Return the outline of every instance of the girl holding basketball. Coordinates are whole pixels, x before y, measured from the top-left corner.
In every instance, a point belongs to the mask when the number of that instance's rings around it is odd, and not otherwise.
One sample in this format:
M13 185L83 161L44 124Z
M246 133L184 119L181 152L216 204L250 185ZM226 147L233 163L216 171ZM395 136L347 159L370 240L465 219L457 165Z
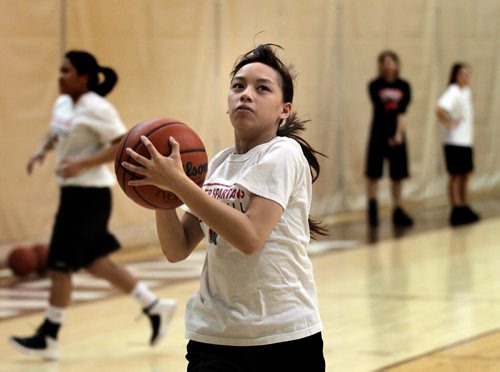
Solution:
M109 282L136 299L150 319L152 328L151 345L156 344L165 333L166 326L176 307L176 300L160 300L142 283L137 280L124 268L112 262L109 255L119 248L119 243L109 231L107 226L111 211L111 195L110 188L114 183L115 177L104 164L114 159L119 140L126 130L116 110L111 103L104 98L115 86L117 75L112 69L99 66L94 56L84 51L69 51L65 56L60 72L59 84L62 95L55 102L50 130L28 162L27 169L30 175L36 163L42 163L48 151L55 148L57 157L56 175L60 188L60 200L49 248L48 264L51 283L49 303L44 321L32 337L10 337L10 343L23 352L40 355L48 359L57 359L57 336L71 298L72 286L72 273L84 268L92 274ZM104 80L99 83L99 74L104 75Z
M186 324L188 371L325 371L322 331L312 267L306 251L312 233L325 233L320 225L309 218L312 182L317 178L320 168L316 157L318 153L298 135L305 125L292 111L293 81L290 71L277 56L273 44L259 46L241 57L232 71L228 97L228 114L234 130L235 145L218 153L211 161L203 189L196 186L183 172L179 144L171 137L171 156L163 157L146 137L141 138L151 154L151 161L128 148L127 152L140 164L123 163L124 167L145 177L140 180L130 181L131 186L153 185L175 193L185 204L186 212L180 220L174 210L156 210L158 236L163 252L169 261L180 261L187 258L205 235L207 242L207 251L199 292L192 296L187 305Z

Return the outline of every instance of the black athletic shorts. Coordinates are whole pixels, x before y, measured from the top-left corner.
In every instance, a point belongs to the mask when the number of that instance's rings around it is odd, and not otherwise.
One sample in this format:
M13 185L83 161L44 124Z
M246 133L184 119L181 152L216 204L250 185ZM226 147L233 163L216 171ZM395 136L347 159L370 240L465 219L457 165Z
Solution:
M408 177L409 176L406 140L400 145L392 147L388 145L387 141L370 139L368 146L368 150L366 154L365 171L365 177L372 179L380 179L383 174L384 159L389 160L389 170L390 178L394 181L398 181Z
M192 341L188 342L186 358L189 362L187 372L274 372L283 371L291 372L295 371L324 372L326 367L323 352L323 342L321 333L316 334L302 339L279 343L259 346L228 346L208 344Z
M119 248L118 240L108 231L108 223L111 212L111 192L109 188L76 187L62 187L60 191L60 200L49 247L48 262L48 267L53 270L68 272L73 272L88 266L96 259L107 255Z
M449 174L466 174L472 172L474 168L473 159L473 150L471 147L450 145L444 145L444 151L447 170Z

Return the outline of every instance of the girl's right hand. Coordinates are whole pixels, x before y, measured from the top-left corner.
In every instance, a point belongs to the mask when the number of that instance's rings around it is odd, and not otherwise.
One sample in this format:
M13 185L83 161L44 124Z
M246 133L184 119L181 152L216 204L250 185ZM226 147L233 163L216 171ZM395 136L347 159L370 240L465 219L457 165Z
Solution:
M27 171L27 172L30 176L33 172L33 169L36 163L38 163L42 164L45 158L45 153L40 151L36 151L29 159L26 167Z
M457 128L460 124L461 123L461 119L451 119L449 122L449 129L453 129Z
M175 193L177 187L182 183L182 179L187 177L183 169L180 153L180 147L178 142L172 137L169 139L172 150L170 156L163 156L155 147L147 137L141 135L141 140L147 149L150 155L150 160L127 147L126 151L139 165L135 165L124 161L121 165L128 170L144 177L143 178L129 181L130 186L153 185L159 188Z

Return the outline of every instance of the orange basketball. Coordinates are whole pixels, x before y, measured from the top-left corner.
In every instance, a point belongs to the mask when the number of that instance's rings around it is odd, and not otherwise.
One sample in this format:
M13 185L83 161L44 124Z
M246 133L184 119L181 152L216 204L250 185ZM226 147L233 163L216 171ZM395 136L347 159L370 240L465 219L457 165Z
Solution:
M18 246L13 248L8 255L7 261L7 265L16 275L20 276L24 276L29 274L35 271L37 267L37 257L35 252L31 249L26 247L22 247Z
M40 273L44 273L47 269L48 246L48 245L44 243L37 243L39 244L35 244L32 248L35 253L37 257L37 266L36 270Z
M187 125L177 120L171 119L152 119L137 124L124 135L119 145L115 161L115 171L119 185L128 197L141 206L151 209L172 209L182 205L182 201L174 194L151 185L145 186L132 186L128 185L129 180L139 179L141 176L127 170L120 164L124 161L134 164L138 164L125 152L128 146L138 153L149 158L149 152L140 139L142 135L147 137L161 154L167 156L171 153L169 138L173 137L180 145L180 152L184 171L194 183L201 187L205 179L207 168L207 157L204 145L198 135Z

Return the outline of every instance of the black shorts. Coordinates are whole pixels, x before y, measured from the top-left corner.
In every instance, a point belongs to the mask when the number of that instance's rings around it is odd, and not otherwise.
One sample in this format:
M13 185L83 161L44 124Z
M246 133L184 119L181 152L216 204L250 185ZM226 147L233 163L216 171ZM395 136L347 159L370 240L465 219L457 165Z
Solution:
M188 341L186 358L189 362L187 372L263 372L292 371L324 372L326 367L323 352L323 342L321 333L316 334L302 339L279 343L259 346L228 346L207 344L194 341Z
M48 262L48 267L53 270L68 272L72 272L88 266L97 258L108 255L119 248L119 244L115 237L109 232L107 227L111 211L111 192L109 188L76 187L61 187L59 205L49 247Z
M466 174L472 172L474 167L473 162L473 150L471 147L451 145L444 145L444 151L447 170L449 174Z
M403 179L409 177L408 165L408 161L406 141L399 145L392 147L388 145L387 140L375 140L371 139L368 145L368 150L366 155L365 172L365 177L372 179L380 179L383 174L384 159L388 159L389 163L389 170L390 178L394 181L398 181Z

